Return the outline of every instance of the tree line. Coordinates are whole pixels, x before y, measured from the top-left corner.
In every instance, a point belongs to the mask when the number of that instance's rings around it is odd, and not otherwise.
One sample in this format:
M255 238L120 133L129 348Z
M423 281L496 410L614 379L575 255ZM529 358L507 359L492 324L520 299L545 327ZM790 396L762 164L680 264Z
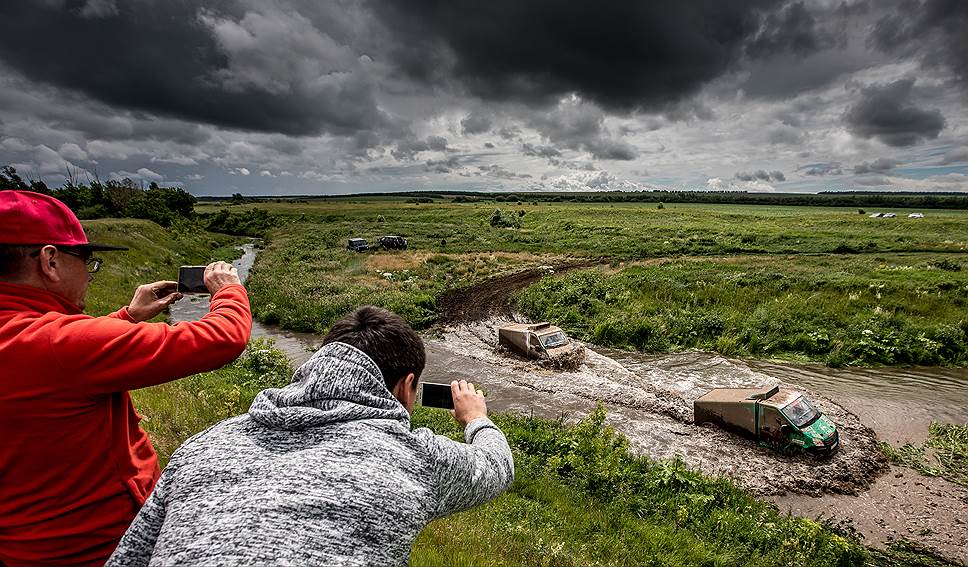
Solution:
M70 207L81 220L107 217L147 219L167 227L180 219L193 220L196 198L179 187L161 187L152 181L146 189L129 178L104 182L95 181L85 184L70 180L61 187L51 189L42 181L35 180L25 181L12 166L0 167L0 190L28 190L53 196Z

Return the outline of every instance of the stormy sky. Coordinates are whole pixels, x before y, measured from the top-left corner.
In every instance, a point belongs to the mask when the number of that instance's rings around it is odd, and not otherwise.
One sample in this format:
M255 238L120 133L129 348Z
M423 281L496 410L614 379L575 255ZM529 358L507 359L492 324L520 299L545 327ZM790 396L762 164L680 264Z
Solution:
M0 164L11 164L25 177L60 186L69 171L81 181L123 179L181 186L198 195L257 194L321 194L428 189L545 191L666 189L807 192L827 190L968 191L968 2L961 0L697 0L617 2L541 0L215 0L5 0L0 3Z

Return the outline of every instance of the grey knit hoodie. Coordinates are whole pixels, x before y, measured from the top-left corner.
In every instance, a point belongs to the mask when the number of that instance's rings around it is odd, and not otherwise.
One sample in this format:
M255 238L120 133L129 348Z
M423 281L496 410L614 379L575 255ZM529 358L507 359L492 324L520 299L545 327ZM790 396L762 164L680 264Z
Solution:
M406 565L415 537L431 520L487 502L507 489L513 480L513 460L506 438L488 418L476 419L465 428L466 445L423 429L410 431L409 413L386 389L380 370L366 354L344 343L328 343L295 372L293 383L282 389L266 389L257 395L248 413L222 422L188 440L173 455L155 489L106 565L110 566L153 565Z

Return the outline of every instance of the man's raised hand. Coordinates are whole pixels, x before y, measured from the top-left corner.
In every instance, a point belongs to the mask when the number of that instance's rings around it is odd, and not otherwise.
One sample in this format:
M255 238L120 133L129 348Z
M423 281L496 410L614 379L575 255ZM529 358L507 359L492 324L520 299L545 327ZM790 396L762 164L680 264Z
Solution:
M148 320L156 316L183 296L177 291L178 283L173 281L160 281L140 286L137 288L131 301L127 308L129 316L136 321L140 322Z
M454 409L451 413L464 428L475 419L487 416L486 402L483 393L475 389L474 385L463 380L457 381L451 381L451 387L454 403Z
M230 284L241 284L236 268L227 262L221 261L210 263L205 269L203 278L206 286L211 294L215 294L223 287Z

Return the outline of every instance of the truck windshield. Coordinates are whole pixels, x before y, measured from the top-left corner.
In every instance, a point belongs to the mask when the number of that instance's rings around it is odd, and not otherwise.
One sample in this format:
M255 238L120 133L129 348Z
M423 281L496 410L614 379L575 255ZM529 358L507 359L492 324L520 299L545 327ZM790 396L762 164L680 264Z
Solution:
M819 417L820 413L808 402L806 398L801 396L786 406L780 411L791 421L793 425L799 428L807 426Z
M562 332L558 332L547 335L541 337L542 344L547 348L552 348L567 343L568 339Z

